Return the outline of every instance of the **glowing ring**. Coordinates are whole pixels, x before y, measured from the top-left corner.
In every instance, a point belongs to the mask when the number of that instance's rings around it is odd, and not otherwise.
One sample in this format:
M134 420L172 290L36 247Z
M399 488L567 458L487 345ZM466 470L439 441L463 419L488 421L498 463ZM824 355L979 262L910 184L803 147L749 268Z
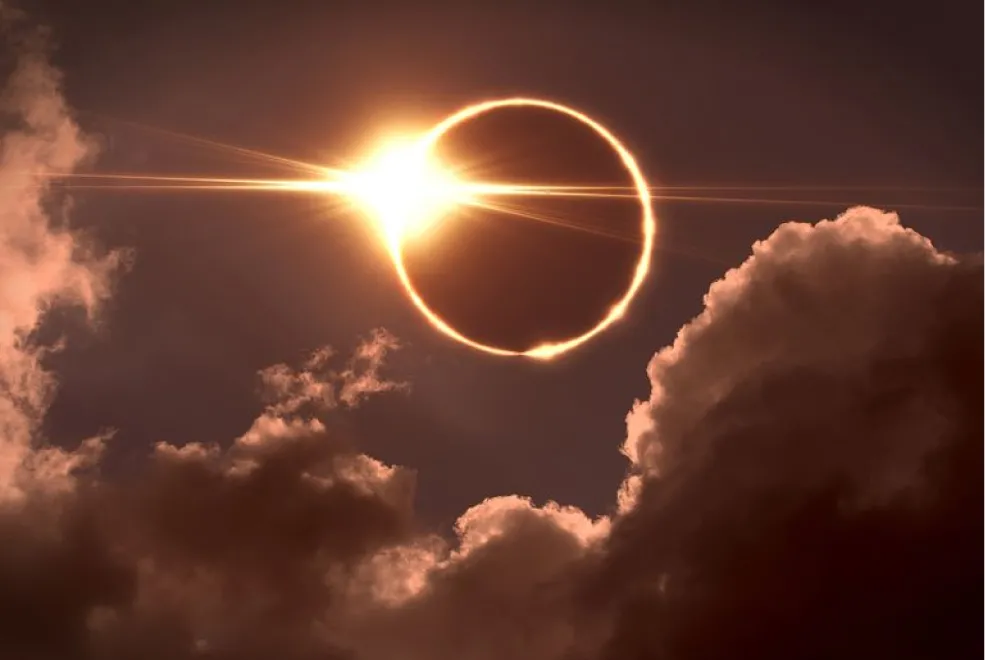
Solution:
M429 153L448 130L459 124L491 110L509 107L538 107L558 112L573 118L592 129L612 147L631 176L642 211L643 244L632 281L623 295L613 306L605 317L593 327L581 335L557 342L540 344L524 351L515 351L481 343L464 336L431 310L413 285L405 267L400 236L396 235L387 240L396 271L403 286L415 306L433 326L446 335L477 350L500 356L522 356L545 360L558 356L584 343L605 330L623 316L647 275L652 254L656 231L656 222L651 206L649 186L632 154L608 129L580 111L552 101L518 97L483 102L469 106L451 115L432 128L423 138L423 146Z

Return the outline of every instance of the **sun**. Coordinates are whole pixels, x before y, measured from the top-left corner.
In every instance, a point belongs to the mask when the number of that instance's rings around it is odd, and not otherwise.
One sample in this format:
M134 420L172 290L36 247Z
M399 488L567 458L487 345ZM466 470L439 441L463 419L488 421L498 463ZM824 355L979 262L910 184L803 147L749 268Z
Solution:
M408 237L419 235L431 227L457 205L468 202L465 189L448 168L442 166L434 156L427 140L419 137L392 140L383 145L365 164L346 174L344 184L346 195L377 222L392 250L396 249Z
M601 333L622 318L641 287L649 271L656 235L656 219L652 208L649 184L635 158L627 147L606 127L582 112L563 104L547 100L521 97L515 97L482 102L468 106L447 117L432 128L414 147L424 154L431 153L447 132L456 126L484 114L508 107L532 107L546 109L569 117L579 122L603 139L618 156L632 182L632 186L641 211L641 247L632 280L622 296L592 328L583 334L558 341L542 343L521 351L485 344L465 336L432 310L412 282L403 259L403 244L399 239L390 242L390 251L398 277L406 292L415 306L434 327L446 335L470 347L490 354L502 356L522 356L543 360L555 358L585 343ZM484 191L523 192L523 185L485 185L470 182L458 188L475 194L469 203L480 203Z
M576 109L549 100L515 97L477 103L466 107L447 117L422 135L389 141L361 166L349 171L331 170L325 180L296 189L317 190L340 195L365 212L380 230L400 281L413 304L435 328L447 336L477 350L500 356L524 356L541 360L557 357L587 342L623 317L647 276L655 243L656 221L651 204L650 187L634 157L626 146L605 126ZM556 341L541 343L519 351L482 343L465 336L430 308L409 278L403 254L409 238L419 237L459 207L495 208L486 197L518 195L568 195L571 187L473 181L459 177L457 171L440 162L435 154L436 146L450 129L484 114L507 107L534 107L552 111L578 121L606 142L619 158L629 177L641 211L641 247L632 279L628 287L596 325L583 334Z

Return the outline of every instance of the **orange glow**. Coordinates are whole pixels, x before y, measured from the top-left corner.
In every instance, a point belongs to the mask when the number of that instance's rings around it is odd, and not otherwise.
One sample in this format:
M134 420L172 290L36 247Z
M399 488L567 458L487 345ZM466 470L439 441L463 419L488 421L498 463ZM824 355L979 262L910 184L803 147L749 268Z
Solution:
M581 112L559 103L531 98L509 98L484 102L469 106L444 119L424 136L420 148L426 154L430 153L445 133L455 126L490 111L508 107L537 107L557 112L575 119L593 130L609 144L618 155L631 178L641 207L642 245L631 283L622 296L596 325L585 333L556 342L539 344L523 351L515 351L474 341L456 330L430 308L411 282L403 260L403 231L387 233L388 247L399 278L412 302L434 327L446 335L477 350L500 356L524 356L544 360L556 357L583 344L605 330L622 317L644 281L649 270L656 233L656 223L651 204L650 188L634 157L618 138L602 125ZM474 186L476 192L509 195L515 186L503 185L498 191L479 184ZM515 188L522 194L525 187L521 185ZM467 192L472 186L466 183L463 187Z
M342 175L340 183L345 195L365 208L380 225L388 244L400 243L408 237L420 233L440 218L455 205L467 201L463 188L448 171L435 162L426 144L420 138L388 144L363 166Z
M308 176L303 179L250 179L140 174L59 174L66 187L153 191L158 190L199 191L264 191L337 195L363 209L378 225L400 281L414 305L436 329L451 338L480 351L501 356L523 356L544 360L559 356L598 335L622 317L647 276L655 242L656 226L649 186L632 154L612 132L579 110L551 101L519 97L479 102L449 116L422 135L388 144L360 167L350 170L327 168L189 136L180 136L240 155L248 155L266 163L289 167ZM637 198L641 208L641 247L632 280L621 297L590 331L556 342L541 343L521 352L481 343L463 335L432 310L412 284L404 263L403 250L408 238L416 237L460 205L479 207L526 219L623 240L638 239L588 228L500 201L505 197L610 198ZM586 186L470 181L457 178L449 167L436 161L435 148L447 131L480 115L506 107L526 107L546 109L574 119L595 132L616 152L632 181L633 186ZM662 197L666 199L692 199L698 201L716 201L718 197Z

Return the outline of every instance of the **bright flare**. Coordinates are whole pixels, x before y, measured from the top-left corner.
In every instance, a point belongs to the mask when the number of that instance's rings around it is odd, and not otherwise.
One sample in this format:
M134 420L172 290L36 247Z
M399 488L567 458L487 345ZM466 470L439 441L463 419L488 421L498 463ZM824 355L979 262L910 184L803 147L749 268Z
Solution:
M420 139L411 139L388 145L362 167L345 174L342 184L345 194L366 210L380 225L391 247L397 246L406 237L416 235L428 228L456 205L468 201L465 189L450 172L440 166L430 152L428 144Z
M527 98L508 98L473 104L447 117L423 135L389 144L361 168L350 171L324 168L232 147L236 151L316 174L318 179L292 180L212 178L98 174L74 175L80 178L113 180L113 187L136 189L296 191L336 195L360 207L379 227L401 282L414 305L437 330L468 346L497 356L519 355L540 359L554 358L592 339L623 316L647 275L655 241L656 222L651 205L650 188L632 154L607 128L578 110L550 101ZM586 229L559 219L493 201L505 197L617 198L635 196L641 208L641 249L632 281L621 297L591 329L580 335L529 347L521 351L481 343L463 335L431 309L411 282L402 254L407 240L432 226L457 206L475 207L575 229ZM506 107L535 107L554 111L582 123L607 142L619 158L632 181L633 186L551 186L521 183L464 181L436 161L434 149L449 130L483 114Z

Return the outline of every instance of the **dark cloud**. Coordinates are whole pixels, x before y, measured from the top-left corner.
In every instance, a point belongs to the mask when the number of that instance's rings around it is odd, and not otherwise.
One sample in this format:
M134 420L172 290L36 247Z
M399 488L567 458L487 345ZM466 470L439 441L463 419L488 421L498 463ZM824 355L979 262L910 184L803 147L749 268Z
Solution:
M785 224L709 291L704 310L649 365L653 395L630 412L625 452L632 464L612 517L592 520L579 510L511 495L487 500L464 512L449 539L420 528L413 515L414 474L384 465L330 434L323 420L380 392L408 389L383 375L386 354L400 345L383 330L371 335L345 360L322 348L298 365L274 365L259 373L262 407L253 425L233 441L199 445L172 438L157 445L143 468L114 480L99 475L99 453L110 436L83 441L73 452L49 447L37 433L56 379L44 369L45 345L37 333L49 308L66 302L96 311L120 257L99 258L50 214L43 174L67 171L84 161L87 148L58 93L58 78L36 50L26 50L5 97L22 127L5 135L2 166L4 212L0 233L0 652L14 660L157 658L411 660L600 660L737 658L976 657L980 654L982 403L982 268L980 260L942 254L888 213L860 207L831 222Z
M977 627L981 599L982 327L981 261L970 263L937 252L926 239L900 226L894 215L860 207L829 223L784 225L754 249L754 256L710 289L703 314L683 328L674 345L656 354L649 368L654 394L631 413L626 448L636 472L627 491L636 504L615 526L596 587L610 598L616 613L616 632L606 651L613 658L673 657L706 658L951 657L982 652Z
M327 436L322 422L285 411L303 389L327 391L334 383L313 380L310 371L282 368L280 381L287 399L273 401L251 427L225 450L216 445L158 443L144 471L110 483L85 470L75 472L69 489L45 489L5 508L0 523L14 544L6 544L0 567L0 608L11 611L0 626L0 644L24 657L130 657L323 658L334 641L330 612L358 571L376 552L412 539L413 474L384 465ZM356 351L357 357L373 351L381 335L376 335ZM336 385L340 391L352 385L344 370ZM335 396L326 396L319 412L332 408ZM374 383L386 385L376 373Z

